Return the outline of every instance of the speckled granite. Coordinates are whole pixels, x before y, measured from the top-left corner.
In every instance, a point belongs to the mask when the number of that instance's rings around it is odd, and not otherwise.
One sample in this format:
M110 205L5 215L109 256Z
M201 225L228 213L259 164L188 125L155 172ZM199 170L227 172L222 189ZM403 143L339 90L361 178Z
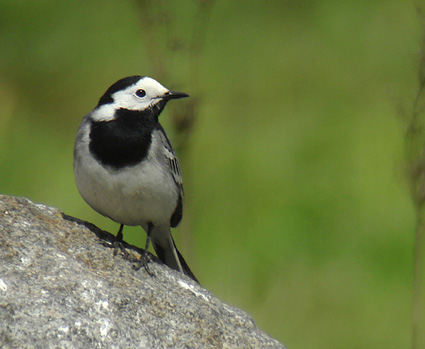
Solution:
M164 266L153 257L148 266L155 276L149 276L144 269L134 270L131 263L120 254L114 257L112 249L107 246L114 236L90 224L65 215L57 209L35 204L27 199L0 195L0 348L163 348L167 347L180 348L264 348L269 347L284 348L281 344L257 328L252 318L243 311L225 304L190 279ZM139 256L135 247L127 246L134 257Z

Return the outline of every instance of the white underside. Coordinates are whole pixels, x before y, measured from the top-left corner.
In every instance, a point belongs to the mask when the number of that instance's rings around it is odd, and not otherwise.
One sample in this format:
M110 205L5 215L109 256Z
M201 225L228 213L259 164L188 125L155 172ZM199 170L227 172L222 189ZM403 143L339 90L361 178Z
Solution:
M91 156L88 146L88 132L82 132L84 128L89 128L88 123L83 123L79 131L79 145L75 148L74 165L75 180L79 191L84 199L93 209L119 223L132 226L137 225L145 226L149 221L156 226L165 225L169 226L170 219L176 207L178 196L178 189L171 174L166 170L168 165L165 156L161 156L163 146L160 141L156 141L154 136L151 146L150 158L138 165L117 170L102 165Z

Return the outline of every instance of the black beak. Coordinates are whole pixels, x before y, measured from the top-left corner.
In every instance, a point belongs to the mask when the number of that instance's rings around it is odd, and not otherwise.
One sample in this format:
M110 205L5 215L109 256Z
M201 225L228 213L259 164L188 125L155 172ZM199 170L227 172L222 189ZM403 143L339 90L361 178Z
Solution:
M173 99L177 99L182 98L189 97L189 95L185 93L179 92L168 91L161 97L162 99L167 101Z

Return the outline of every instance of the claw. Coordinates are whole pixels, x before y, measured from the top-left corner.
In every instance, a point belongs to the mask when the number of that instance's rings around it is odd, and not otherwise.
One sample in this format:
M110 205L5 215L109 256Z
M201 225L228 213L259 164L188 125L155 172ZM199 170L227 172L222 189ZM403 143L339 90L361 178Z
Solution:
M123 233L122 233L124 225L122 224L121 224L114 241L112 244L114 249L113 254L115 257L118 253L118 250L122 250L121 251L124 255L124 257L128 259L130 255L129 254L126 250L123 244Z
M154 276L153 272L150 269L148 265L150 259L149 255L146 250L145 250L143 254L140 259L137 260L135 265L132 267L136 270L140 270L143 267L148 274L149 275L152 277Z

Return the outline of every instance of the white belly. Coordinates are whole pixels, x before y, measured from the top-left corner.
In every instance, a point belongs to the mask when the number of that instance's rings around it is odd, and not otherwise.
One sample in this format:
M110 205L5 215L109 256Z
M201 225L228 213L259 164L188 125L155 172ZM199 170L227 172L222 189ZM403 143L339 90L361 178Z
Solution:
M127 225L141 225L151 222L155 225L168 224L176 207L179 193L172 176L168 171L164 171L165 158L153 159L138 165L117 170L106 168L90 157L88 153L88 147L83 148L75 159L74 169L76 184L81 195L84 199L93 209L119 223Z

